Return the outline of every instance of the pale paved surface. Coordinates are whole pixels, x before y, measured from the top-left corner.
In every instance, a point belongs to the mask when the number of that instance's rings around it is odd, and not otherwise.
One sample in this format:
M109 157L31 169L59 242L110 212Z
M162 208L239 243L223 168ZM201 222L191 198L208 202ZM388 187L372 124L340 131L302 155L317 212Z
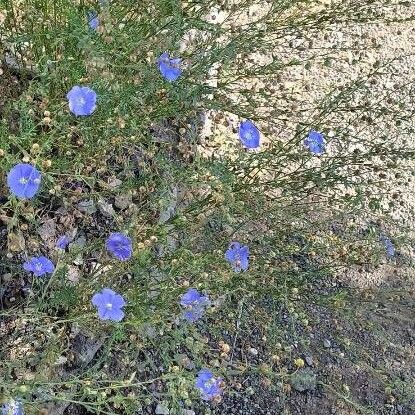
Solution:
M271 140L287 140L291 138L298 123L310 121L314 108L318 106L329 91L340 91L344 85L364 77L376 68L377 63L395 60L389 68L376 77L375 81L368 86L364 101L375 109L385 104L394 112L393 117L385 116L374 124L353 116L349 113L334 113L326 118L323 123L332 139L332 149L336 150L336 127L348 125L348 135L353 138L349 150L361 147L360 140L380 136L382 130L391 142L407 140L409 146L415 146L415 136L407 131L415 125L412 113L415 103L415 26L412 20L407 22L358 24L353 22L333 25L321 30L305 31L296 37L286 38L275 46L274 56L286 62L296 57L302 61L313 57L309 66L303 64L285 68L277 79L255 79L243 85L255 91L264 86L274 88L276 97L273 107L279 106L288 110L290 115L286 120L274 119L266 105L260 108L266 119L272 119L272 127L268 122L258 123L263 131L263 152ZM415 223L414 206L414 185L412 181L414 162L406 162L404 177L397 179L389 175L383 206L388 207L394 192L399 194L399 202L390 211L391 215L397 222L397 227L384 229L394 238L404 235L401 225L412 229ZM239 150L235 131L239 122L238 116L227 113L208 113L204 131L206 139L199 151L209 156L215 153L233 159ZM364 270L360 268L348 271L346 277L354 285L365 287L377 285L390 278L395 269L394 262L385 264L377 269ZM270 2L262 2L251 7L238 17L238 24L256 21L269 9ZM384 18L405 19L415 15L415 3L409 7L384 6ZM216 6L208 17L211 22L228 25L227 11ZM407 242L402 249L398 263L408 265L414 252ZM265 64L273 60L270 54L255 53L252 57L257 63ZM409 119L397 128L393 118L400 112ZM215 86L215 78L221 79L221 66L212 68L212 82ZM404 277L409 282L414 281L410 268L405 266L399 271L411 274ZM335 4L335 1L325 0L322 4ZM377 7L386 2L377 2L370 7ZM239 95L235 93L233 98L236 102ZM366 218L362 218L363 226Z

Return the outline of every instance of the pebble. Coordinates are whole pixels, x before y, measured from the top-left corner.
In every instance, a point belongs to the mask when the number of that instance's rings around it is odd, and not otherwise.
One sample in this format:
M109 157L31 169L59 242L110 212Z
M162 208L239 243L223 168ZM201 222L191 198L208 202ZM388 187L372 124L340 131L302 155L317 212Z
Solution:
M113 188L119 187L122 183L123 182L119 179L117 178L113 178L109 181L108 185Z
M323 341L323 344L325 348L329 348L331 347L331 343L330 340L326 339Z
M170 412L168 408L165 406L159 403L156 408L155 410L155 414L158 415L169 415Z
M258 350L252 347L248 349L249 353L255 356L257 356L259 352L258 351Z
M306 355L305 360L307 364L307 365L312 366L313 366L314 363L313 360L312 356L307 356Z
M93 200L85 200L80 202L79 202L77 206L79 210L80 211L84 213L91 214L92 214L96 213L97 209Z
M77 249L81 249L85 247L86 243L86 237L82 235L75 240L69 244L69 250Z
M120 209L123 210L127 209L130 205L132 202L132 196L131 192L127 192L116 196L114 202L115 206Z
M114 210L113 205L107 202L103 199L99 199L98 202L98 206L100 211L103 216L111 218L112 217L115 215L115 211Z

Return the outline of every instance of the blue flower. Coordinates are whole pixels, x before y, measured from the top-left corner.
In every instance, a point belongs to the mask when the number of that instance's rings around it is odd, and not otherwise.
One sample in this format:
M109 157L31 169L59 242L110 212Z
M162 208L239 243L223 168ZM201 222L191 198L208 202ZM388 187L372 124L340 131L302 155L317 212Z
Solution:
M67 235L63 235L57 240L56 245L57 248L65 250L64 249L67 247L71 240Z
M242 246L237 242L232 242L229 247L225 254L225 259L230 262L235 272L240 272L241 270L245 271L248 269L249 255L249 250L248 246Z
M99 20L97 12L93 11L89 11L87 15L88 24L90 28L90 29L95 30L98 28L99 24Z
M195 288L190 288L186 293L182 295L180 304L187 309L183 313L183 317L190 322L194 322L203 316L205 310L204 309L205 306L209 305L209 300L207 296L202 296Z
M98 311L98 315L101 320L121 321L124 317L124 313L122 308L127 304L121 295L108 288L104 288L101 292L96 293L92 298L92 304L97 307Z
M12 399L7 403L6 403L0 407L1 413L1 415L24 415L24 411L22 403L16 400Z
M132 254L132 240L127 236L121 233L115 232L117 233L111 233L106 242L106 249L114 255L118 259L122 261L128 260Z
M240 123L239 130L239 136L240 140L245 147L249 149L254 149L259 147L260 143L260 133L258 129L252 121L248 120Z
M157 62L161 73L165 79L171 82L177 80L181 76L182 72L180 68L181 58L170 58L170 57L167 51L159 57Z
M386 250L386 253L389 258L393 257L395 254L395 248L391 240L385 235L381 235L380 238Z
M13 167L9 172L7 178L7 183L12 193L17 197L23 199L28 199L33 198L38 191L40 186L41 180L41 174L36 168L29 164L21 163Z
M40 257L33 257L29 260L25 262L24 261L23 267L26 271L35 273L33 274L38 277L43 276L49 273L53 273L55 268L54 264L47 258L43 256L38 256Z
M303 143L306 148L313 154L316 155L320 155L324 153L326 145L325 140L323 134L314 130L311 130L308 136L304 139Z
M74 86L67 94L67 98L69 103L69 108L72 113L76 116L86 116L90 115L95 111L96 107L97 94L91 88L87 87Z
M195 383L196 388L201 392L202 399L207 400L211 400L215 398L220 396L223 392L221 386L222 382L222 378L215 378L213 374L210 370L206 369L199 370L198 376Z

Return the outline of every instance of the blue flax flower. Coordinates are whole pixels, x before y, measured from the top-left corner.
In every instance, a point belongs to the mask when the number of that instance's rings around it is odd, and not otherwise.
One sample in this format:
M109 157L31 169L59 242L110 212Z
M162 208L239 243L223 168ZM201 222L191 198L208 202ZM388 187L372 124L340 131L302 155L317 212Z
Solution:
M69 104L69 108L72 113L76 116L86 116L90 115L95 111L96 107L97 95L94 90L88 87L75 86L67 93L67 97Z
M121 233L116 232L110 234L106 241L106 249L111 253L118 259L122 261L128 260L132 254L132 240L127 236Z
M104 288L101 292L96 293L92 298L92 304L97 307L98 311L98 315L101 320L109 320L118 322L122 320L125 315L122 308L127 304L121 295L108 288Z
M24 163L20 163L13 167L9 172L7 178L7 183L12 193L17 197L23 199L28 199L33 198L38 191L40 186L41 180L41 174L36 168L29 164Z
M161 73L165 79L171 82L175 81L181 76L182 72L181 67L180 69L181 59L179 58L170 58L170 57L167 51L159 57L157 62Z
M222 394L222 387L221 389L222 379L220 378L215 378L213 374L209 369L203 369L199 371L198 376L195 383L196 388L199 389L202 396L202 399L207 400L211 400L218 397Z
M203 316L205 310L204 309L205 306L209 305L209 300L207 296L202 296L195 288L190 288L186 293L182 295L180 304L187 309L183 313L183 317L190 322L194 322Z
M60 236L56 243L56 247L60 249L66 249L71 240L67 235Z
M386 253L389 258L393 257L395 254L395 248L391 240L385 235L381 235L380 238L386 250Z
M28 261L24 262L23 267L26 271L31 272L38 277L43 276L49 273L53 273L55 269L54 264L47 258L43 256L33 257Z
M95 30L98 28L99 24L99 19L96 11L89 11L87 15L88 24L90 28L90 29Z
M232 266L235 272L240 272L241 270L245 271L248 269L249 261L249 250L248 246L242 246L237 242L232 242L229 247L225 254L225 258Z
M16 400L12 399L11 400L0 407L1 413L1 415L24 415L24 412L22 403Z
M326 145L325 140L323 134L314 130L311 130L308 135L304 140L303 143L306 148L313 154L316 155L320 155L324 153Z
M258 129L252 121L248 120L240 123L239 130L239 136L240 140L245 147L249 149L254 149L259 147L260 143L260 133Z

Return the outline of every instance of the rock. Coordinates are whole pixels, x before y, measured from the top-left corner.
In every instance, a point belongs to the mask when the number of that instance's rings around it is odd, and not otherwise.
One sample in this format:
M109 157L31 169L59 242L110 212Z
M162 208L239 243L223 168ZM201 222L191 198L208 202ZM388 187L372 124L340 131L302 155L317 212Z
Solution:
M79 211L80 211L87 214L93 214L97 212L97 209L95 203L92 199L88 200L87 200L79 202L77 206Z
M330 340L326 339L323 341L323 344L325 348L329 348L331 347L331 343Z
M66 275L69 281L73 282L74 283L78 283L80 275L79 270L77 267L70 265L69 264L68 269Z
M99 199L98 202L98 206L99 210L103 216L110 218L114 216L115 216L115 212L112 204L111 204L107 202L103 199Z
M178 201L178 188L179 187L175 186L170 189L170 190L168 198L169 201L166 206L165 209L160 212L159 217L158 223L163 224L169 220L169 219L175 215Z
M157 334L157 331L155 327L148 323L143 323L139 330L141 335L142 336L146 338L152 339L156 338Z
M62 355L63 356L59 356L56 360L54 364L57 365L62 365L66 363L68 359L66 358L68 357L66 357Z
M183 415L196 415L194 411L192 410L187 409L183 409L182 412Z
M119 187L122 183L123 182L119 179L114 177L109 180L108 185L113 188L115 188Z
M44 242L49 245L54 245L56 241L55 242L56 236L56 224L54 220L50 219L46 221L39 227L38 232L39 235Z
M315 373L311 369L307 368L308 369L299 370L291 376L291 385L297 392L312 391L316 389L317 383L317 378Z
M257 356L259 352L258 351L258 350L252 347L248 349L249 353L255 356Z
M313 360L312 356L307 356L306 355L305 360L307 364L307 365L312 366L313 366L314 363Z
M116 207L122 210L124 210L128 208L132 203L132 196L131 192L127 192L127 193L120 194L115 197L115 199L114 203Z
M84 262L83 257L81 253L79 253L73 261L73 265L74 264L78 266L80 266L84 264Z
M181 366L189 370L193 370L195 368L195 364L193 362L187 355L183 354L179 354L177 357L177 363Z
M170 412L168 408L165 406L159 403L156 408L155 410L155 414L158 415L169 415Z
M79 236L78 238L69 244L69 249L70 251L74 249L82 249L86 244L86 237L84 236Z
M12 279L12 274L10 273L5 273L7 274L3 274L2 277L3 281L6 283L10 282Z

